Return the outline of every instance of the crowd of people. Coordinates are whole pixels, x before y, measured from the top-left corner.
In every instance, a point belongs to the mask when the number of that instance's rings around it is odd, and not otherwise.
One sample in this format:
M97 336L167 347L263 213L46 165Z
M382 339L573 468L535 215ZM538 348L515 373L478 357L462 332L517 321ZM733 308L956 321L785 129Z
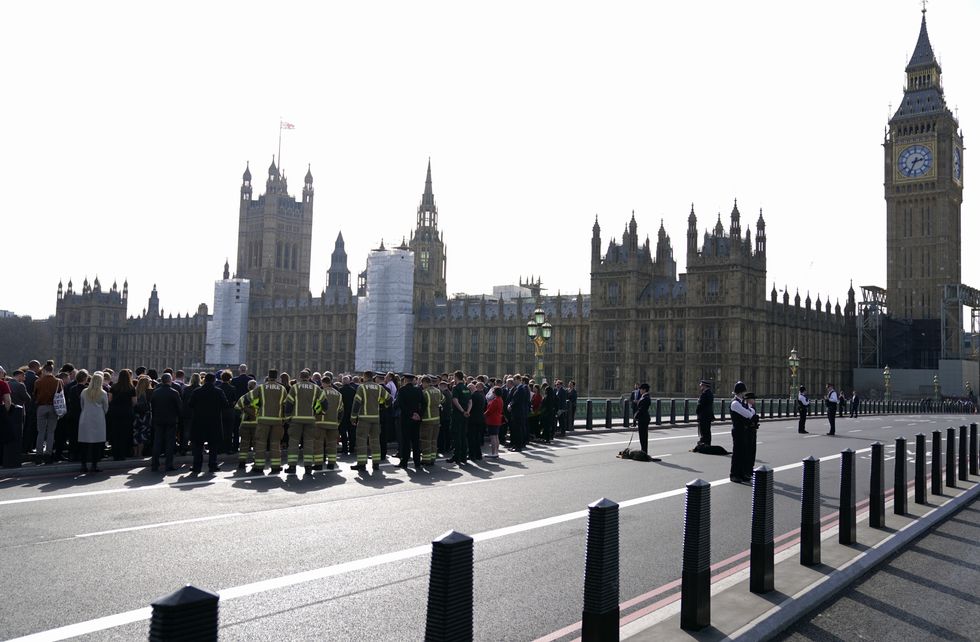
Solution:
M7 421L0 421L0 446L4 466L20 466L26 457L39 466L74 460L82 473L100 473L99 463L105 458L149 457L151 471L175 471L174 456L193 454L191 473L202 474L206 452L209 473L219 471L218 454L237 455L238 471L244 474L282 473L282 451L286 451L286 474L295 474L301 461L307 473L336 469L338 455L354 456L356 470L377 469L392 449L403 469L411 462L417 470L441 462L463 466L470 460L499 457L502 447L518 453L534 441L545 443L573 428L577 395L574 381L537 381L520 374L501 377L467 376L460 371L419 377L410 373L379 373L341 374L301 371L296 379L272 369L260 382L243 363L236 374L229 370L187 373L169 368L159 371L146 368L88 371L66 363L57 370L53 361L33 361L9 374L0 366L0 399Z

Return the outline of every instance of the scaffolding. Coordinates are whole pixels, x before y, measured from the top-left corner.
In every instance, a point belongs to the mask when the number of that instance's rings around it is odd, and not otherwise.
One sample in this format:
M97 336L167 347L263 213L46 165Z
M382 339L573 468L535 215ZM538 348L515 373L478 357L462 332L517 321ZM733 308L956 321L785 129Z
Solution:
M861 286L863 301L859 302L857 320L858 326L858 348L859 368L882 368L882 325L883 319L887 314L887 293L885 289L878 286L868 285Z
M977 342L980 331L980 291L964 284L948 284L943 286L943 304L941 310L942 359L977 359ZM964 354L963 329L963 307L969 307L971 311L971 354Z

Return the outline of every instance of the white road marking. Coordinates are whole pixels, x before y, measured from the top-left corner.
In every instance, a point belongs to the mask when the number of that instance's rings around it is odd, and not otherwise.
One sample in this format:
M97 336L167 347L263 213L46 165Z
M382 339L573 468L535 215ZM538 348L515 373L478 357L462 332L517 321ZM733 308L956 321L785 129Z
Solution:
M39 496L0 501L0 506L6 505L73 498L142 491L205 485L216 483L226 483L234 480L223 478L216 477L209 479L189 482L161 483L144 486L120 488Z
M859 429L857 429L848 431L850 433L860 432L863 430Z
M234 513L229 513L189 519L171 521L110 530L80 534L75 535L76 538L85 538L124 532L136 531L154 528L220 519L231 517L241 516L244 514L236 512Z
M446 486L451 487L491 482L524 477L524 474L518 474L506 476L489 478L485 479L480 479L446 484Z
M431 544L422 545L365 558L228 588L217 591L222 600L229 600L376 567L382 565L428 555L431 551ZM151 608L141 608L15 638L13 642L50 642L93 633L124 625L149 619L151 615ZM474 542L481 542L551 526L587 517L587 509L576 511L487 531L473 535ZM619 502L620 508L627 508L681 495L686 492L686 486L671 490ZM774 473L802 467L803 461L773 468ZM732 483L727 477L709 483L714 487ZM840 458L840 454L820 458L821 462ZM871 450L867 448L855 452L861 453Z

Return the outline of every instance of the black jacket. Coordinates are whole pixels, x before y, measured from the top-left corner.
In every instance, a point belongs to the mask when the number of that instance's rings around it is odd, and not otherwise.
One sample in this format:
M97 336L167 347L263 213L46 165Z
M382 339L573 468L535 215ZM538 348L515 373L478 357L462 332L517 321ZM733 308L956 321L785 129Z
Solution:
M221 435L222 421L222 412L229 404L223 392L212 384L204 384L190 395L189 406L193 414L192 436L195 440L202 441L219 439Z
M344 422L350 422L351 414L353 407L354 399L356 392L356 386L351 383L343 385L338 389L341 395L344 406L342 420Z
M530 409L530 394L528 385L522 383L515 388L510 397L509 402L512 415L516 417L527 417Z
M714 397L711 390L707 389L699 397L696 410L696 415L699 421L705 421L709 422L715 419L713 412Z
M179 421L182 410L182 406L180 394L176 389L169 385L162 385L154 389L150 398L150 403L153 423L157 425L168 425L175 424Z
M418 413L421 418L423 399L422 389L413 384L407 384L398 389L398 393L394 404L400 409L400 414L404 423L412 420L413 413Z
M643 394L637 402L636 405L636 412L634 413L634 417L638 423L649 423L650 419L650 415L651 399L649 394Z

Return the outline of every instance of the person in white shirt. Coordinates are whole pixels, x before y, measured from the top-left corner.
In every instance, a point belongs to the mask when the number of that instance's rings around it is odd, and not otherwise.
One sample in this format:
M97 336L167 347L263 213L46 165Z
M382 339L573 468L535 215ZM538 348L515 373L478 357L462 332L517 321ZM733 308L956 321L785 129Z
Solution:
M799 420L798 433L805 434L808 432L805 427L810 401L806 392L805 386L800 385L797 403L799 414Z
M826 390L827 390L825 398L830 429L827 435L831 436L835 435L835 420L839 401L839 397L832 383L828 383Z
M754 399L744 399L747 388L743 382L739 381L735 384L733 391L734 397L730 406L732 422L732 434L733 444L730 480L735 483L750 483L752 479L752 472L753 462L752 447L755 437L753 423L757 421L754 405Z

